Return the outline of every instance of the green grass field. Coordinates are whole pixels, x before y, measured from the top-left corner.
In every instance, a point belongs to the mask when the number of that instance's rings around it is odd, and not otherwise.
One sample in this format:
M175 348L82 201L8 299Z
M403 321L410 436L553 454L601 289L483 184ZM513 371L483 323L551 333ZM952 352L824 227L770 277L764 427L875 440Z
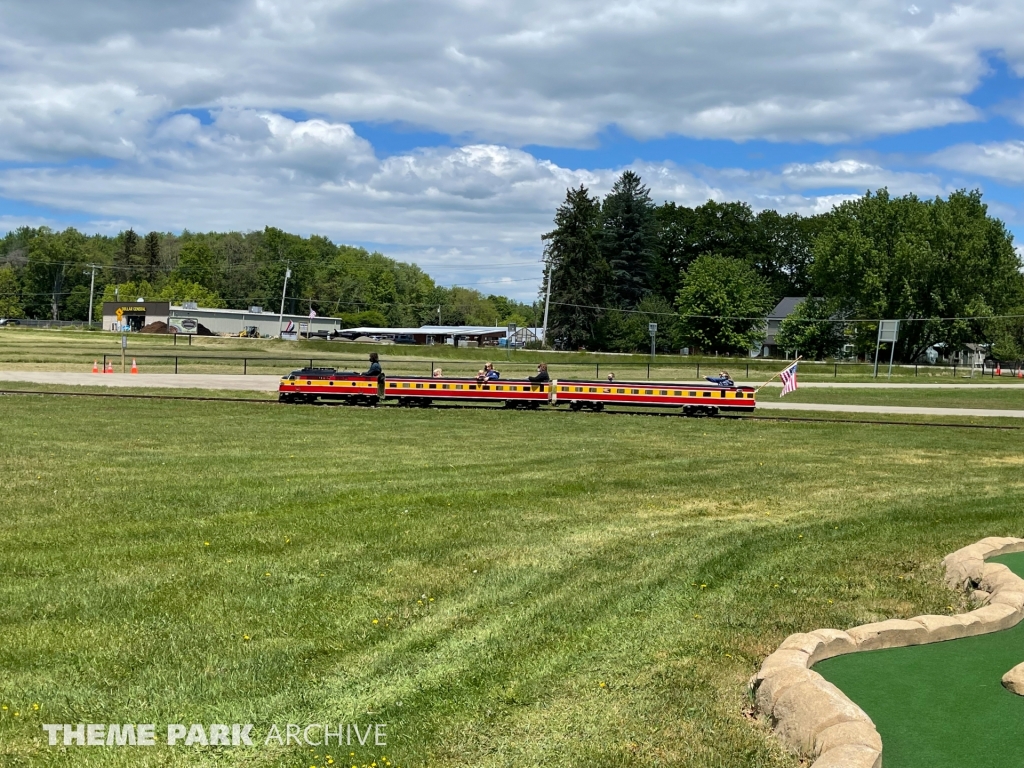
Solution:
M967 607L941 584L938 560L946 553L986 535L1020 535L1022 434L1014 432L861 425L689 420L471 410L356 409L13 396L0 398L0 480L5 503L0 525L0 611L4 640L0 650L0 762L5 766L679 766L796 766L769 733L746 717L746 679L780 640L793 632ZM258 748L88 748L47 747L41 725L47 723L255 723ZM388 747L321 750L261 745L270 723L387 722Z

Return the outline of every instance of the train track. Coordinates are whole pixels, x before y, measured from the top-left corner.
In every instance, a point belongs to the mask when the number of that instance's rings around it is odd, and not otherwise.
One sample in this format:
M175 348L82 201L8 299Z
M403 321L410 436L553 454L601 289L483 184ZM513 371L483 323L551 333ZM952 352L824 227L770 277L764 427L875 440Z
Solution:
M712 420L794 422L930 427L1016 431L1024 429L1020 426L983 424L904 421L873 419L848 419L842 418L722 414L706 417L684 417L682 413L650 410L635 410L617 409L601 411L608 414L671 418L707 418ZM264 398L242 398L188 395L146 394L24 390L0 390L0 395L35 395L124 399L243 403L295 407L301 406ZM398 403L385 403L377 406L351 405L340 403L318 403L315 407L344 407L367 408L371 407L402 408ZM489 406L476 404L438 403L430 407L441 409L481 409ZM546 409L553 412L566 413L571 411ZM491 411L503 409L490 407Z

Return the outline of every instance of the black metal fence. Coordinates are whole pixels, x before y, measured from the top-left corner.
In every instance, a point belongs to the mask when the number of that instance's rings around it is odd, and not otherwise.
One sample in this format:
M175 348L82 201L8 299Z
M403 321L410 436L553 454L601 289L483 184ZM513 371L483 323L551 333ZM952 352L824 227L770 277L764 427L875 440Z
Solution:
M740 380L763 380L778 372L786 365L786 361L773 360L727 361L690 361L686 357L645 363L612 361L590 362L567 360L547 363L552 378L591 378L599 380L611 373L618 380L693 378L716 374L723 368L728 368L733 378ZM128 352L125 357L165 371L250 374L255 373L286 373L301 367L330 367L342 370L361 370L368 365L366 357L320 357L186 354L176 355ZM437 359L397 356L380 357L385 371L400 375L430 376L437 367L448 375L473 377L482 365L482 361L449 358ZM893 371L897 377L990 376L1024 375L1020 364L988 362L982 367L916 365L899 367ZM873 376L871 363L826 363L800 361L800 374L818 379ZM536 362L495 361L496 368L506 372L505 378L524 377L536 371ZM104 371L109 361L118 362L121 352L103 354Z

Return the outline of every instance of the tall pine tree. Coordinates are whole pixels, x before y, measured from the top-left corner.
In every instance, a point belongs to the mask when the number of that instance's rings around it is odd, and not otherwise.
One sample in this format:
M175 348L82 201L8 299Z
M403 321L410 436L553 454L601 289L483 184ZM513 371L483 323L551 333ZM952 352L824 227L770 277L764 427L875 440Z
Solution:
M146 235L144 242L144 255L147 279L152 283L156 283L160 267L160 238L159 233L152 231Z
M121 234L121 246L115 254L114 264L118 269L117 282L129 282L134 280L135 274L135 260L139 242L139 238L132 228Z
M601 251L610 270L615 294L610 298L617 307L628 309L635 308L646 294L652 290L655 279L655 256L656 238L654 208L648 189L636 172L626 170L618 179L605 199L602 208Z
M551 301L547 343L569 349L595 346L601 312L596 308L603 305L609 278L608 266L602 257L599 244L601 207L598 198L590 196L588 189L582 185L577 189L569 189L564 202L557 209L554 221L555 229L543 236L546 242L545 255L550 265Z

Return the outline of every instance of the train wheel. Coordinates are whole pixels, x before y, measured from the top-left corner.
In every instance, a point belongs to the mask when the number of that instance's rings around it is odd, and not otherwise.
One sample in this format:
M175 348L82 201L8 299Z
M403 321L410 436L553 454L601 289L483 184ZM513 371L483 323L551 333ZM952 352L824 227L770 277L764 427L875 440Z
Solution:
M583 403L576 401L572 401L570 404L570 410L574 412L580 411L583 407Z
M503 408L508 409L514 409L518 407L518 405L515 401L511 400L505 400L504 403Z
M595 412L601 412L604 408L604 403L593 403L590 405L590 409Z

